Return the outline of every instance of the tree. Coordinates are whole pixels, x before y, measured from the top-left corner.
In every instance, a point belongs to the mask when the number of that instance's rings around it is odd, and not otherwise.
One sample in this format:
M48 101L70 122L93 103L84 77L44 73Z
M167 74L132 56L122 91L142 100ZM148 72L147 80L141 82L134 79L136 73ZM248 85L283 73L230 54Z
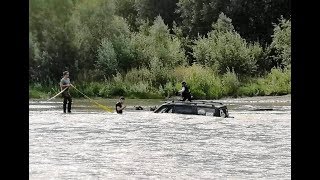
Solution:
M106 75L108 77L116 74L118 66L118 62L116 56L112 43L107 39L103 39L97 51L97 61L96 63L97 69L101 71L102 73L102 75Z
M141 65L145 65L150 66L151 59L155 59L159 60L161 64L165 67L173 67L179 64L182 64L186 62L185 56L184 55L184 51L181 47L181 42L178 38L173 36L169 31L170 31L168 27L159 15L154 21L153 25L149 27L141 28L141 31L133 36L132 39L133 46L138 54L137 58L140 59Z
M164 23L168 25L170 29L171 28L172 28L173 21L177 21L179 17L175 14L175 10L177 6L176 4L179 0L135 0L135 8L138 13L138 18L142 20L149 20L149 22L153 22L153 21L157 16L161 16L163 19Z
M236 31L240 33L241 36L249 41L253 42L254 41L258 41L262 44L270 44L272 40L271 36L273 33L273 28L272 23L275 23L282 14L286 19L290 18L291 12L291 0L263 0L259 1L251 0L232 0L229 8L226 12L233 21L233 25L235 26Z
M121 36L128 37L130 36L130 29L127 23L123 17L117 16L115 14L115 5L113 0L94 0L90 1L82 1L77 4L72 14L70 22L70 26L72 29L72 43L77 53L75 57L78 61L79 67L81 74L85 74L92 70L95 70L96 66L95 62L101 62L101 59L98 59L97 53L99 49L103 39L107 39L112 43L117 40L117 38ZM117 49L113 50L117 53ZM110 75L110 72L105 75ZM113 49L115 47L112 45ZM97 67L101 67L100 65Z
M180 16L182 20L181 24L184 34L188 34L190 37L195 38L199 35L198 34L202 35L206 35L211 29L211 24L217 20L220 13L222 12L226 12L226 9L230 3L230 0L180 0L177 4L178 7L176 11Z
M270 46L273 48L275 48L278 55L276 58L280 65L289 66L291 63L291 21L289 20L287 20L282 17L281 17L278 24L274 24L274 33L272 36L272 42Z
M115 0L115 5L116 9L115 10L115 14L124 18L125 18L132 31L138 31L138 28L136 20L137 20L138 16L138 12L135 7L135 0Z
M29 47L31 54L29 57L30 67L31 71L29 76L32 76L31 81L36 80L47 84L53 83L60 78L62 71L73 66L74 62L74 52L70 43L70 29L67 28L68 21L73 7L74 5L72 0L50 0L46 1L42 0L30 0L29 26L30 38Z
M195 38L199 35L206 35L211 29L211 24L217 20L220 13L223 12L232 19L235 29L242 37L251 42L258 41L262 44L269 43L271 42L271 36L273 32L272 23L276 22L278 17L281 15L288 19L291 13L291 5L289 0L263 0L259 1L251 0L179 0L177 5L178 7L176 11L180 16L182 20L181 24L185 35L190 35L190 37Z
M235 73L242 76L255 75L257 68L256 63L259 58L261 58L262 53L262 49L258 43L253 44L249 43L238 34L234 29L231 23L231 19L221 13L217 22L212 25L215 29L207 34L207 37L201 36L195 41L195 46L193 47L194 55L198 63L202 65L211 67L214 71L218 71L218 73L223 74L230 70L234 70Z

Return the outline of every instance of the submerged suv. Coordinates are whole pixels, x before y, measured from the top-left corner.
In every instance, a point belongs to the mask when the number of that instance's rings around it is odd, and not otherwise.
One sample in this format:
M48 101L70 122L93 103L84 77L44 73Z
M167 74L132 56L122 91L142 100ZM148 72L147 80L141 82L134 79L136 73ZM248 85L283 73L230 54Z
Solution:
M229 117L229 115L228 110L226 106L219 102L210 101L204 100L202 101L200 100L196 100L191 102L175 101L167 102L161 105L161 106L154 110L155 113L173 113L184 114L203 115L207 116L224 117Z

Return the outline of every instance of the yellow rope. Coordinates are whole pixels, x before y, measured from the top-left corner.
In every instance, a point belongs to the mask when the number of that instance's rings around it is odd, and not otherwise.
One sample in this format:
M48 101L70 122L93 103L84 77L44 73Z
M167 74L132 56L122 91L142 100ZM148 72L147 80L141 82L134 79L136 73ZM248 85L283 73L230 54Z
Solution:
M64 89L57 94L51 98L45 101L49 101L53 99L59 95L67 89L66 87L65 89Z
M72 87L76 90L83 95L92 102L95 103L96 106L100 107L100 108L105 110L109 112L113 112L113 109L109 107L102 105L93 100L80 91L71 84Z

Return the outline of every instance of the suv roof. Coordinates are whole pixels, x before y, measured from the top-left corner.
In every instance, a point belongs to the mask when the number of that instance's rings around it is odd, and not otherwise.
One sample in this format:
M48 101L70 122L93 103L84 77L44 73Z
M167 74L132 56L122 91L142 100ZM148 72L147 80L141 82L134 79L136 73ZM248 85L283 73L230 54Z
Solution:
M204 115L208 115L206 114L210 113L210 115L221 117L221 116L228 117L228 111L226 105L223 104L219 102L207 100L198 100L190 102L176 101L168 101L162 105L153 112L158 113L168 113L173 112L171 113L185 114Z

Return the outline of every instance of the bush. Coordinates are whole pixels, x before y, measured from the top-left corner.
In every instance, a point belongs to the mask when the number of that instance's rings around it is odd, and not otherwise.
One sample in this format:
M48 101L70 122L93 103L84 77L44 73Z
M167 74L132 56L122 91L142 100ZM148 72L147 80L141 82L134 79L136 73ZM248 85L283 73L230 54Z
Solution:
M242 86L238 89L237 94L239 96L250 96L250 97L259 95L260 91L261 93L260 88L260 86L256 83L249 83L251 84L247 84L243 86Z
M137 97L141 97L146 98L147 93L148 95L149 89L149 84L148 82L144 82L140 81L140 82L133 84L130 85L127 92L129 94L133 94L137 96Z
M112 89L111 90L110 95L113 96L124 96L126 94L126 90L124 86L120 85L114 85Z
M137 64L135 55L133 47L131 43L131 39L130 38L125 36L126 35L119 35L121 36L114 37L112 43L116 56L117 61L118 65L118 69L124 72L128 72L131 69L138 66L137 65Z
M86 98L83 96L85 95L89 97L93 97L100 96L100 91L103 87L103 84L98 82L83 83L79 83L75 82L76 86L75 86L79 91L73 88L70 88L71 95L74 97ZM81 94L82 93L84 94Z
M113 85L111 90L111 94L109 95L114 96L124 96L126 94L127 90L127 88L122 76L120 73L117 73L116 76L113 76L113 80L112 85Z
M153 87L157 87L162 86L162 87L168 82L172 80L173 78L171 71L169 67L163 65L160 61L160 60L155 57L155 58L152 59L150 63L150 71L152 72L153 76L152 83Z
M117 58L112 44L111 41L107 40L108 39L103 39L97 51L97 60L96 64L97 68L98 69L103 72L103 74L108 76L113 75L117 72L118 64Z
M146 66L151 68L151 63L156 59L160 63L162 67L169 67L171 68L178 65L186 63L185 53L183 47L182 49L182 44L179 39L170 34L168 27L164 23L161 17L159 15L154 21L153 25L150 27L145 27L145 23L138 33L133 34L132 39L132 46L136 52L137 58L138 67Z
M29 98L42 99L50 97L48 95L48 94L45 93L38 90L33 89L29 89Z
M132 68L125 76L125 82L132 83L137 83L141 81L147 82L151 82L154 78L154 74L150 72L151 71L146 68L139 68L141 69Z
M285 19L281 16L279 24L274 24L275 28L274 29L274 34L272 35L273 39L271 44L270 46L275 48L278 54L278 56L276 56L276 59L281 62L282 65L287 66L291 64L291 21Z
M236 93L240 85L240 83L237 76L234 71L230 71L228 68L228 71L222 76L222 80L223 92L224 95L232 96L230 95L236 95Z
M268 74L264 80L264 83L266 87L265 93L266 91L266 95L282 95L286 94L291 93L291 73L290 69L284 69L284 70L273 68L269 74Z
M192 65L194 66L184 68L180 67L175 69L174 74L176 78L178 83L176 84L175 88L180 90L181 88L181 83L182 81L186 81L189 87L194 98L201 99L220 98L222 95L222 85L220 80L214 72L209 68L205 68L201 66L197 65Z
M242 95L246 96L269 95L283 95L291 93L291 73L290 69L284 69L284 70L273 68L269 74L262 78L255 79L250 82L245 84L238 89L237 94L238 95L242 96Z
M212 25L217 28L206 35L209 37L199 37L195 42L196 45L193 46L193 54L199 64L211 67L213 70L218 69L220 74L223 74L227 72L227 69L234 69L235 73L239 74L240 76L244 75L246 76L255 74L257 69L256 63L258 59L262 57L262 49L258 43L252 44L246 42L238 33L233 30L232 24L227 25L232 21L224 20L226 16L219 16L218 22Z
M114 86L110 83L105 83L103 87L100 89L99 94L101 97L106 98L111 98L112 90L112 86Z
M173 82L167 82L164 86L163 90L163 94L162 95L168 98L174 95L175 95L175 94L178 90L175 86Z
M50 85L43 85L39 83L34 83L29 85L29 98L49 98L49 97L54 95L60 92L60 86L58 85L55 86L55 85L51 83Z

